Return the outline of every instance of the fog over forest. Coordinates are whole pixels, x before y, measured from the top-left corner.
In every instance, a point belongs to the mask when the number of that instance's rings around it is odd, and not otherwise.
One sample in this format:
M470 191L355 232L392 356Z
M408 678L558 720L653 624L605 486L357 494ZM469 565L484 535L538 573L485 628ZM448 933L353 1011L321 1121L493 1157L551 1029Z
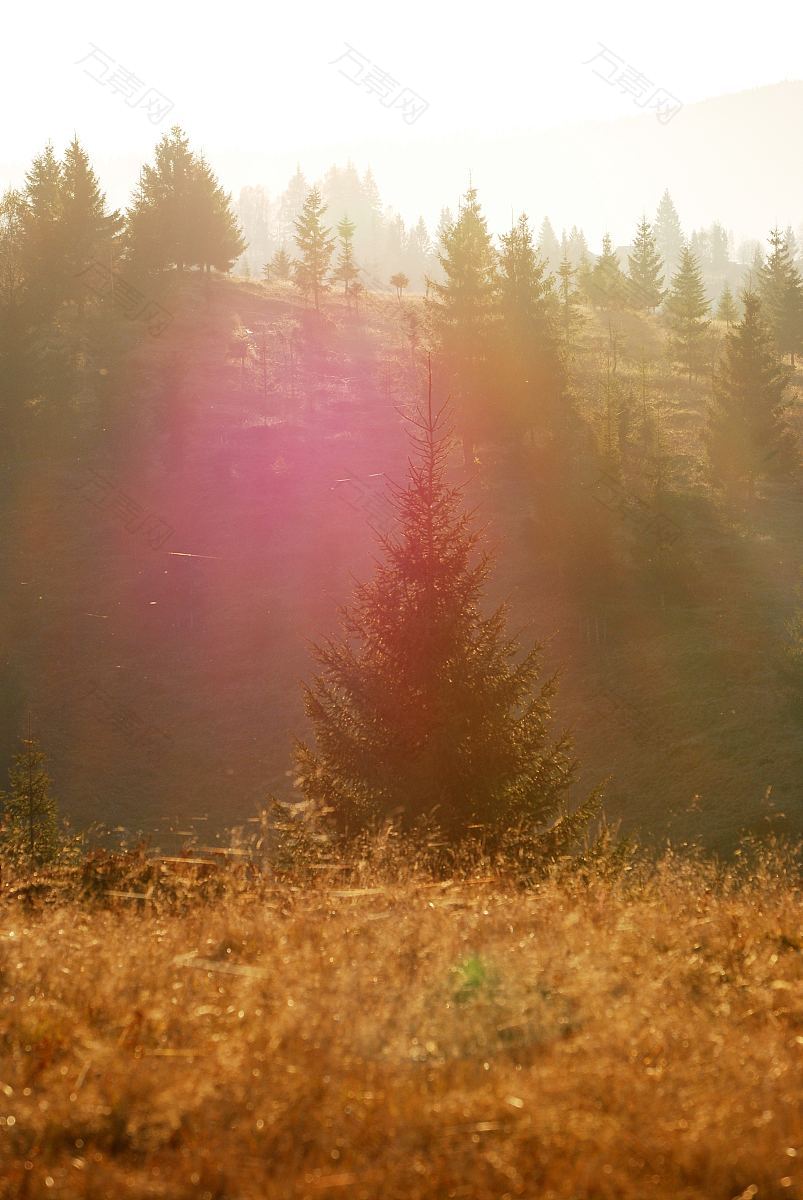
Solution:
M634 3L478 10L452 5L195 8L144 3L134 11L47 2L11 10L2 83L7 115L0 141L0 1012L0 1200L279 1200L342 1196L365 1200L778 1200L803 1196L803 968L803 188L799 13L770 0L760 13L688 4L650 13Z

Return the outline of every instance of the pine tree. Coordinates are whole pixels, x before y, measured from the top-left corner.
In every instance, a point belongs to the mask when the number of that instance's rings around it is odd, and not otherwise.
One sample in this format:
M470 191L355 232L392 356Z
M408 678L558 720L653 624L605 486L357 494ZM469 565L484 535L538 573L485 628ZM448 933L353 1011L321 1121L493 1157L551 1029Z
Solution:
M372 275L384 274L385 263L381 263L383 248L388 231L383 220L381 200L377 186L369 169L361 179L354 165L350 161L344 169L334 165L327 171L320 189L327 213L328 222L334 229L345 215L355 223L354 254L356 260L369 270Z
M127 212L126 235L127 252L136 269L145 273L162 271L174 266L180 273L193 262L193 236L187 222L187 213L190 207L195 165L188 138L177 126L163 135L155 149L153 165L147 164L143 166L132 204Z
M0 805L2 809L2 823L0 827L0 849L15 859L27 861L32 867L51 861L58 852L57 806L50 794L51 781L45 770L45 758L36 739L32 738L29 729L27 738L22 738L22 751L15 755L9 774L10 792L0 794Z
M654 228L658 253L662 260L667 278L671 278L677 270L685 243L679 217L668 190L665 190L658 207Z
M627 290L626 280L621 270L618 256L614 249L610 235L606 233L603 238L601 255L597 259L592 268L586 282L590 301L595 305L609 311L621 308L625 301Z
M467 460L471 457L477 436L491 428L492 418L489 401L494 345L497 293L498 286L496 256L475 189L471 186L466 193L457 220L445 226L438 259L444 279L444 283L432 282L431 289L434 294L430 310L451 382Z
M561 259L561 247L549 218L545 217L541 225L537 245L538 253L550 272L556 273Z
M126 240L129 257L137 270L144 272L160 272L174 267L179 273L194 266L229 271L246 246L231 208L230 198L224 193L203 156L197 156L191 151L187 135L177 126L163 136L156 147L153 165L147 164L142 169L133 202L127 213Z
M333 273L333 278L344 283L344 295L348 298L352 284L359 276L359 270L354 262L353 243L356 226L345 215L338 224L337 231L340 245L337 265Z
M758 273L758 293L774 336L778 352L782 355L789 354L791 363L794 367L795 355L803 349L803 282L794 262L785 237L776 227L771 232L769 239L771 251Z
M113 245L123 226L123 219L119 212L108 213L105 197L87 155L76 138L67 147L62 166L61 188L62 194L61 216L64 234L66 287L67 298L77 301L82 307L87 297L87 290L80 276L92 263L97 262L111 269L113 258Z
M246 243L231 205L231 198L222 188L202 154L194 157L194 170L191 206L186 215L195 236L191 259L192 265L200 266L207 274L213 269L226 273L230 271L235 262L246 249Z
M589 257L589 248L584 232L575 225L571 229L568 240L568 258L573 268L579 270L583 264L587 262Z
M710 265L712 273L716 276L721 276L727 271L729 262L729 240L727 232L719 222L714 222L711 226L709 232L709 243Z
M305 297L312 295L316 311L320 311L320 297L328 288L327 277L334 245L330 229L323 226L323 217L326 207L317 188L312 188L308 193L301 213L295 223L295 240L300 256L294 265L294 278L297 286Z
M24 198L19 191L8 189L0 198L0 308L5 322L10 320L10 314L18 311L23 303L26 281L23 244L26 212Z
M559 405L565 382L563 367L558 348L555 321L557 301L546 264L536 251L526 215L522 215L509 233L502 237L499 258L499 308L501 320L500 359L497 377L503 382L501 401L512 429L519 432L536 428L555 434L559 417Z
M532 853L556 851L556 841L574 841L599 807L596 795L573 816L566 815L566 795L575 771L568 737L549 742L550 701L555 691L554 677L539 686L540 646L520 658L518 646L505 629L505 608L484 617L480 603L491 565L487 555L478 553L478 535L473 531L459 491L446 483L448 444L442 414L433 415L431 404L414 418L413 449L406 486L393 489L400 533L382 539L384 556L372 581L358 586L353 603L344 613L345 639L328 641L315 651L320 672L305 692L306 711L315 734L315 750L301 741L296 747L297 784L313 807L331 811L340 833L348 838L391 820L406 830L432 819L449 841L457 844L479 826L492 837L512 827L525 825Z
M689 380L700 370L703 364L709 338L709 317L710 306L706 296L699 265L690 247L685 246L682 252L678 269L672 281L666 305L666 310L674 354L687 371Z
M578 273L578 269L572 266L571 262L567 256L562 260L558 272L557 294L558 300L558 321L565 348L569 353L573 350L576 331L582 326L584 319L582 309L580 293L573 279Z
M643 310L653 310L660 304L664 294L663 285L662 262L657 250L655 237L646 217L642 217L637 229L632 252L628 259L628 295L631 303L637 308Z
M763 315L760 301L754 293L743 292L744 317L728 334L725 353L714 379L714 397L709 416L708 441L709 458L716 478L731 486L741 483L746 484L748 496L753 497L756 479L782 473L794 464L794 439L783 417L788 404L786 393L790 372L778 359L771 331Z
M292 261L283 246L276 251L271 260L263 269L263 274L268 278L274 278L280 281L285 282L290 279L292 272Z
M717 320L724 323L728 329L739 319L739 311L735 300L728 284L726 283L722 291L718 304L716 315Z
M26 176L23 219L22 265L34 320L44 319L55 311L64 299L66 284L66 248L64 238L62 172L52 146L48 144L44 152L35 158Z

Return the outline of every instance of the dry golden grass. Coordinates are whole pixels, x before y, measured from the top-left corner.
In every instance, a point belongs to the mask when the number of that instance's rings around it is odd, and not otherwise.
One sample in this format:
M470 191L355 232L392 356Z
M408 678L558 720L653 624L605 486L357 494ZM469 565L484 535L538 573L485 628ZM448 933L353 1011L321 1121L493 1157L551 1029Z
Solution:
M339 1197L391 1200L528 1197L585 1200L722 1200L803 1196L801 895L793 871L778 861L724 874L695 861L669 857L655 869L572 882L554 878L525 891L499 880L438 882L321 874L314 884L235 882L216 900L103 901L64 900L35 907L13 898L0 907L0 1198L18 1200L58 1196L109 1200L160 1197L206 1200Z

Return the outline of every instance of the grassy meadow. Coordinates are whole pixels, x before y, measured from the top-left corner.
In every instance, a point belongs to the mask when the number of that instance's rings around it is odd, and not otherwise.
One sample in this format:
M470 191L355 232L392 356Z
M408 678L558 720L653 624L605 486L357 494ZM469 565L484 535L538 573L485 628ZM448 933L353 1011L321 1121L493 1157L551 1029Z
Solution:
M0 1197L4 1200L278 1200L352 1197L356 1200L511 1200L792 1200L803 1195L803 907L794 855L745 848L727 868L689 854L555 871L524 889L493 863L435 878L386 847L345 864L321 862L295 874L220 865L207 853L181 863L134 853L122 858L103 856L33 881L7 880L0 910Z

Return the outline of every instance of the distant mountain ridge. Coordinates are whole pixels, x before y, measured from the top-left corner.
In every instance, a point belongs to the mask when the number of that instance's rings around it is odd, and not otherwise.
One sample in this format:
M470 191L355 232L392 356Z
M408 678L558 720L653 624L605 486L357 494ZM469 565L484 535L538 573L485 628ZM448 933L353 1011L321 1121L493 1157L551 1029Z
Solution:
M632 117L560 126L546 132L502 134L498 139L467 133L428 139L423 128L417 141L400 143L395 134L387 139L298 148L297 153L273 155L268 147L233 149L212 143L201 145L224 185L236 197L245 184L264 184L273 194L283 191L299 160L308 178L317 178L330 165L352 159L361 170L372 166L385 204L393 207L412 223L422 211L432 232L442 206L455 208L471 173L494 231L509 227L511 212L527 211L535 225L547 214L558 232L575 224L584 228L593 250L597 248L603 232L610 229L615 243L627 244L642 211L652 218L663 189L669 188L687 231L718 220L739 238L764 238L772 224L799 226L803 220L803 159L795 150L803 140L803 81L787 81L689 103L666 125L634 106ZM113 205L125 205L143 164L131 155L114 157L87 146ZM0 166L0 185L21 186L28 163ZM190 140L198 143L198 132L189 128ZM31 158L41 147L31 146Z

